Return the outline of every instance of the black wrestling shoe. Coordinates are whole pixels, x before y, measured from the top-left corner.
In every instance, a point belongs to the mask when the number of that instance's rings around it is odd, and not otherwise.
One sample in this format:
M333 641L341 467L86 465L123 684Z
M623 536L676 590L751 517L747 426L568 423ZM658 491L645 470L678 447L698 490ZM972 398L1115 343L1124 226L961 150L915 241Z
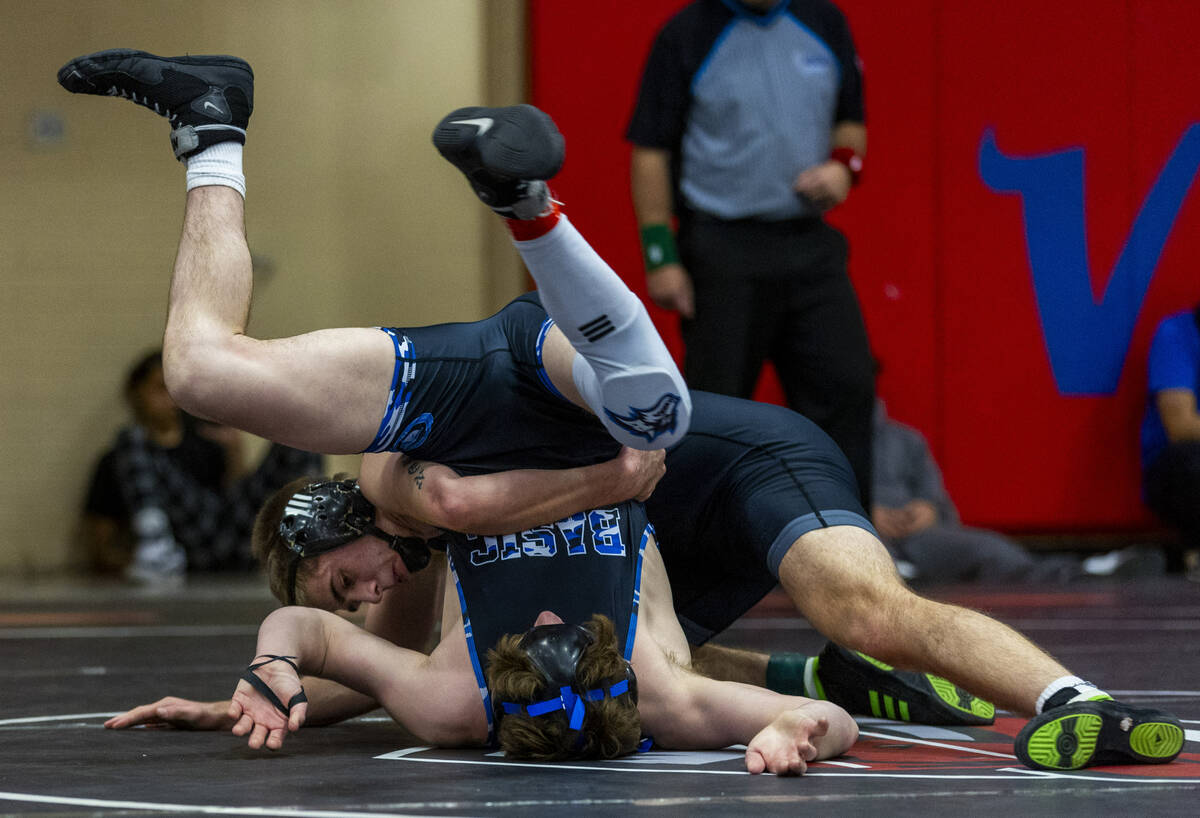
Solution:
M1108 699L1071 703L1050 709L1030 720L1017 735L1014 746L1017 757L1028 767L1045 770L1073 770L1091 766L1142 763L1169 763L1181 752L1185 734L1178 719L1163 711L1150 708L1137 708Z
M522 105L498 108L473 107L461 108L444 117L433 132L433 142L442 156L457 167L467 178L479 198L496 212L510 218L533 219L546 209L550 195L544 181L553 177L562 168L565 152L564 139L549 116L532 105Z
M63 66L57 74L59 83L68 91L76 93L125 97L166 117L172 126L171 139L176 157L182 160L214 144L226 141L245 143L245 132L253 107L253 73L248 63L233 56L195 56L161 57L137 50L114 49L79 57Z
M930 674L897 670L864 654L850 651L831 642L827 644L817 659L814 674L825 696L851 713L925 724L949 726L989 725L994 722L995 709L992 704L976 697L943 678Z

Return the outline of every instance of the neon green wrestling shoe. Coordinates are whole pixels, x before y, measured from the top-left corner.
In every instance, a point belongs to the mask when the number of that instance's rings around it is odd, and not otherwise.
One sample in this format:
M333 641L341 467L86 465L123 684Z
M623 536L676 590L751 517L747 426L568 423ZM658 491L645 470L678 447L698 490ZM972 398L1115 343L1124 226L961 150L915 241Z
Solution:
M1017 757L1028 767L1045 770L1075 770L1090 766L1141 763L1168 763L1178 756L1183 747L1184 731L1178 719L1166 712L1150 708L1136 708L1110 699L1070 703L1050 709L1030 720L1017 735L1014 746Z
M830 642L811 663L812 686L817 694L841 706L851 713L931 725L958 726L991 725L994 721L995 711L994 705L967 692L944 678L931 674L897 670L891 666L861 653L851 651Z

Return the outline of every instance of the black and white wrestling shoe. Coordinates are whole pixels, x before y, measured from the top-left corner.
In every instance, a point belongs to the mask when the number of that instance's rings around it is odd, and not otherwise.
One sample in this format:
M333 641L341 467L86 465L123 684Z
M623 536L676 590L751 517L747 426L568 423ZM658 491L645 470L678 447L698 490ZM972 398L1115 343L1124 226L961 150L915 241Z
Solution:
M543 212L548 204L549 194L545 181L556 175L561 168L565 157L565 141L552 120L546 113L530 105L524 104L500 108L468 107L459 109L444 117L433 132L433 141L441 155L458 168L468 179L477 196L497 213L508 218L533 219Z
M227 141L245 142L245 133L253 107L253 72L248 63L236 57L223 55L163 57L131 49L113 49L79 57L67 63L58 72L58 82L71 93L125 97L165 117L172 125L171 140L176 157L182 160L214 144Z

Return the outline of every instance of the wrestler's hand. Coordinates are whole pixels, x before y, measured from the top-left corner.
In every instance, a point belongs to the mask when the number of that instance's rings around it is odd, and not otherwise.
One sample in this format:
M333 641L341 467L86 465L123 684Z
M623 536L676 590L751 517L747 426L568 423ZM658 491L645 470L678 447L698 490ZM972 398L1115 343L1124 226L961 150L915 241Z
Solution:
M140 725L150 728L163 728L168 727L195 730L218 730L231 728L234 722L228 714L230 701L200 702L167 696L153 703L139 706L107 720L103 725L109 729L123 729Z
M288 716L282 713L250 684L243 679L239 681L227 711L229 718L233 720L232 733L237 736L248 736L248 746L252 749L261 749L264 745L271 750L279 750L288 731L297 731L305 720L308 702L301 702L292 707ZM253 672L269 686L282 703L288 702L303 689L297 672L287 662L275 661L264 665Z
M627 486L627 496L643 502L649 497L666 470L665 461L665 451L660 449L645 451L623 446L617 460L623 471L623 485Z
M814 718L804 712L803 708L796 708L782 713L756 735L746 748L745 759L747 770L752 774L770 772L779 775L801 775L807 770L807 763L817 758L818 750L811 740L828 732L828 721L825 717Z

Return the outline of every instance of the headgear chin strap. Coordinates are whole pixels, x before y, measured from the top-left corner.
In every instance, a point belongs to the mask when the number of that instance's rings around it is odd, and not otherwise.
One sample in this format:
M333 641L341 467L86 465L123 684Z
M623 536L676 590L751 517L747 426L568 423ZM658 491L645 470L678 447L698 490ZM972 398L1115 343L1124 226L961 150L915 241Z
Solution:
M293 557L288 567L287 604L295 604L295 588L296 576L301 560L326 553L365 535L376 536L399 554L409 572L414 573L426 567L430 559L430 545L420 538L388 534L374 525L375 507L362 494L355 480L342 480L310 484L289 499L278 529Z
M496 724L505 715L521 713L534 717L563 710L567 713L570 730L581 730L587 702L611 698L628 693L636 705L637 699L637 681L631 665L626 661L624 678L604 680L599 688L587 690L578 683L577 666L586 648L595 642L594 634L582 626L574 624L537 625L525 633L518 645L526 654L535 668L544 678L548 689L557 688L557 694L549 698L529 703L501 702L496 713Z

